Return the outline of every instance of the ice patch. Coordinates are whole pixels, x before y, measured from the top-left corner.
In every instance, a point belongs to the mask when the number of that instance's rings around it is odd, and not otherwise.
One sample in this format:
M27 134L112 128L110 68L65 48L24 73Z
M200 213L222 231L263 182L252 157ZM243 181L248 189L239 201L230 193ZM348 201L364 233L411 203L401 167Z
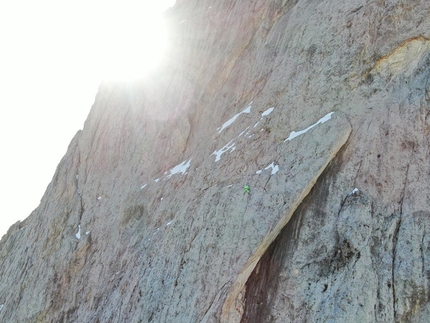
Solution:
M289 141L305 133L319 124L322 124L329 120L334 112L331 112L329 113L319 120L314 124L303 130L297 132L293 131L290 134L288 138L283 141Z
M274 107L273 107L271 108L270 108L266 110L261 114L262 116L263 117L269 115L272 111L273 113Z
M233 152L235 149L235 143L232 141L231 141L228 143L223 147L219 150L213 151L215 152L211 155L216 155L215 162L218 162L221 158L222 154L223 154L228 151Z
M218 132L219 133L220 133L226 128L232 124L240 115L244 113L248 113L248 115L251 111L252 102L251 102L246 109L239 113L235 115L230 119L224 123L221 127L217 128Z
M77 239L80 239L81 237L81 227L82 226L78 225L78 231L75 235Z
M144 184L143 187L142 185L140 189L142 189L146 187L147 185L148 184Z
M179 164L170 170L169 174L167 175L167 179L176 174L182 173L183 175L186 174L187 169L190 167L190 163L192 159L192 158L187 161L184 161L180 164Z

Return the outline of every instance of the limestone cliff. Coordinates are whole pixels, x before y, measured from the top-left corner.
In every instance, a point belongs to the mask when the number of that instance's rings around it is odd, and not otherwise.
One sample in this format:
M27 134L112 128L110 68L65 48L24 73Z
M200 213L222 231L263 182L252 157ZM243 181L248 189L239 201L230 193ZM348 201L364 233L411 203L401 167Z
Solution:
M182 0L166 14L171 30L170 48L163 66L149 79L128 83L102 83L83 130L75 135L37 209L25 221L14 224L0 242L0 322L259 322L428 322L430 317L429 291L430 285L430 139L430 1L421 0L353 0L339 1L279 0L231 1Z

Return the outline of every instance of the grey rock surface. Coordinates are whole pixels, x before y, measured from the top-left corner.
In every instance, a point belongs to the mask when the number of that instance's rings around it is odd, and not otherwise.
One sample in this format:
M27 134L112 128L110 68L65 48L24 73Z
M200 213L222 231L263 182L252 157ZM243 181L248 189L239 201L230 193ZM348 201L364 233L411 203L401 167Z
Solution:
M429 289L430 285L430 194L429 107L430 93L430 3L426 1L304 1L231 1L181 0L166 15L172 32L169 51L163 66L148 79L127 83L103 82L83 129L73 139L37 209L25 220L12 226L0 242L0 322L423 322L430 321Z

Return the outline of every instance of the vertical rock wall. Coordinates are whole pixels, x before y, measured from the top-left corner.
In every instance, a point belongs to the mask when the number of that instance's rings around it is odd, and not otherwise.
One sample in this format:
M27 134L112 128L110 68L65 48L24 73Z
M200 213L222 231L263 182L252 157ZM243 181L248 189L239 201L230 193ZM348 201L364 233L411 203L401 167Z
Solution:
M427 322L430 312L428 299L429 283L429 148L430 4L426 1L215 1L183 0L166 14L171 30L170 49L163 66L151 78L131 83L103 83L84 127L72 141L37 209L24 221L13 226L0 242L0 322Z

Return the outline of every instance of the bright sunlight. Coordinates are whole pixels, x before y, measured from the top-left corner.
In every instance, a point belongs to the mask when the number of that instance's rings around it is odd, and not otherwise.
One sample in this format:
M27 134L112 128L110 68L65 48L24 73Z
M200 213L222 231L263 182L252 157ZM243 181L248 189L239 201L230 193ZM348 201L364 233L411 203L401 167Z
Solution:
M163 56L166 38L166 32L164 24L161 18L161 9L174 4L174 1L135 1L105 2L101 3L104 5L103 15L99 15L97 19L98 23L95 27L93 37L89 42L94 41L94 55L99 61L100 75L104 78L122 80L128 80L141 77L156 67ZM93 8L93 12L97 12L97 8Z
M3 122L0 128L0 144L2 151L0 162L0 175L2 182L0 189L0 201L3 207L0 216L0 238L14 222L25 219L38 204L73 136L82 126L94 101L98 86L103 79L126 81L141 78L151 71L156 72L157 65L162 58L165 44L165 30L161 12L174 4L175 0L117 0L81 0L69 1L47 0L17 0L13 1L0 1L0 118Z

